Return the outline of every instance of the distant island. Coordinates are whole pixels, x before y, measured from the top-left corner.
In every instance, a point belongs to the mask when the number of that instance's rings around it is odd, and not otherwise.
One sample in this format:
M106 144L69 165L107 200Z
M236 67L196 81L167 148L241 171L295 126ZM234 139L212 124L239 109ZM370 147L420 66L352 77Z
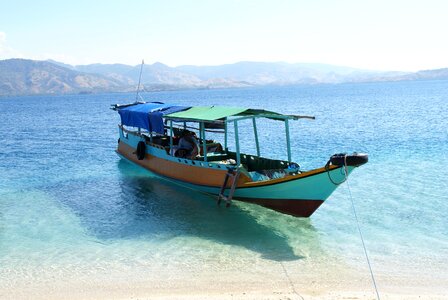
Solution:
M387 72L365 70L327 64L270 62L238 62L238 63L215 66L186 66L170 67L161 63L156 63L143 66L142 79L142 85L145 91L162 91L169 90L230 88L273 85L281 85L354 83L361 82L420 80L448 79L448 68L410 72L391 71ZM139 79L140 65L133 66L121 64L95 64L74 66L54 61L40 61L23 59L0 60L0 96L44 94L92 93L109 92L124 92L135 91Z

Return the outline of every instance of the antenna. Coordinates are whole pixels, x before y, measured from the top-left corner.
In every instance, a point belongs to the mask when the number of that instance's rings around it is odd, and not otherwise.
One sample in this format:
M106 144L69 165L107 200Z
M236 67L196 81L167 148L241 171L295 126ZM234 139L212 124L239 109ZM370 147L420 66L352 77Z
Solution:
M144 62L143 58L142 61L141 65L139 78L138 85L136 93L136 101L138 101L140 87L141 81L142 71L144 63Z

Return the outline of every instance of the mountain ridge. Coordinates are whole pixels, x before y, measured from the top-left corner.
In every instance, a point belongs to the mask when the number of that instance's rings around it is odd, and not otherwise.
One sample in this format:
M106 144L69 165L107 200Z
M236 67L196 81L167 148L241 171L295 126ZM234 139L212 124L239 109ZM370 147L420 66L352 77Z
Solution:
M42 61L23 59L0 60L0 96L17 95L79 93L114 92L123 92L134 91L139 80L141 67L142 68L141 83L144 90L150 91L167 90L228 88L270 85L287 85L328 83L332 84L385 81L448 79L448 68L411 72L389 71L384 72L358 69L349 67L315 63L257 62L244 61L230 64L211 66L202 66L186 65L175 67L171 67L159 62L147 65L101 64L78 65L74 66L52 60Z

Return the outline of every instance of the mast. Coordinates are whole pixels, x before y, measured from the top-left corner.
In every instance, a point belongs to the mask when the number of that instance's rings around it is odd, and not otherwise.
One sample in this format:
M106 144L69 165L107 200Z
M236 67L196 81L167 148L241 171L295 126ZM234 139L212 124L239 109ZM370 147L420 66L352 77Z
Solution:
M140 87L141 81L142 71L144 63L144 62L143 58L142 61L140 71L138 85L136 93L136 101L138 101Z

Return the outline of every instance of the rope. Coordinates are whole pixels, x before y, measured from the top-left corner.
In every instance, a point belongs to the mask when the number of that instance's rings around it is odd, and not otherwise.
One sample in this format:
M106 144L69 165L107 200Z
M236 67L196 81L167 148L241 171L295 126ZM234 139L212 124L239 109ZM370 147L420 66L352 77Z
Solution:
M344 168L346 180L347 187L348 189L351 202L353 211L355 218L357 226L358 231L361 239L364 252L369 269L371 277L376 294L377 299L380 300L380 298L375 279L371 266L367 251L363 237L356 211L351 191L349 184L348 177L347 165L346 158L348 156L345 156L344 161Z
M347 176L345 176L345 177L342 181L338 182L336 182L331 178L330 171L330 167L329 169L330 164L330 160L326 163L325 168L325 169L327 173L329 179L333 184L338 186L339 185L343 183L347 180Z
M288 280L292 290L294 294L295 294L301 298L303 300L304 300L304 297L297 292L293 283L290 277L287 272L287 271L282 262L280 262L281 265L286 276Z

